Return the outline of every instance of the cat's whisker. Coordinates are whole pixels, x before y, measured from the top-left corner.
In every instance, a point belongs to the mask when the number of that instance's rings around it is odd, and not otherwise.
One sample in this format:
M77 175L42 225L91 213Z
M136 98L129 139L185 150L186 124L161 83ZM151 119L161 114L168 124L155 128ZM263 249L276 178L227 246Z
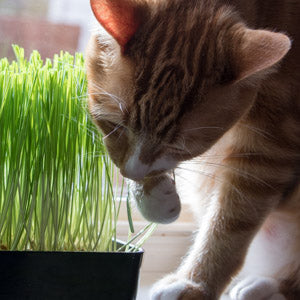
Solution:
M119 140L124 133L125 131L125 129L124 126L120 133L117 139L118 142Z
M231 186L232 190L234 190L241 198L242 199L247 201L247 202L251 201L246 198L246 197L237 187L228 181L223 179L222 177L217 176L217 175L202 171L198 170L194 170L186 168L180 167L180 166L176 168L178 169L194 173L200 175L202 175L211 179L212 179L218 183L225 184Z
M196 188L197 186L195 183L191 182L192 181L181 174L176 174L176 176L182 179L188 183L190 185L191 185Z
M102 96L107 96L111 99L112 99L118 103L118 104L122 102L122 100L118 98L118 97L103 90L104 91L99 92L95 92L87 94L90 96L92 95L97 96L101 95Z
M202 154L204 155L200 155L199 158L197 158L190 161L187 163L197 163L197 161L198 159L207 158L213 158L211 159L220 158L224 158L224 159L228 157L228 154ZM256 153L244 153L230 154L230 157L233 158L245 157L256 156L260 155L262 154L258 152Z
M244 127L261 136L267 139L274 138L275 138L275 136L266 131L265 131L260 128L246 124L241 123L238 125Z
M84 124L78 122L78 120L73 117L71 118L67 115L63 114L59 115L62 116L64 118L69 119L67 120L72 121L78 125L83 129L87 130L87 134L91 137L95 136L95 132L92 130L92 126L91 128L89 128L85 125L82 125Z
M246 204L252 207L253 207L253 211L255 212L255 204L251 203L251 199L248 199L245 194L232 183L230 181L226 180L224 180L224 177L217 176L217 175L202 171L198 170L193 170L186 168L179 167L177 168L185 171L192 172L199 175L202 175L211 179L218 183L223 184L230 186L233 191L244 201L248 203Z
M199 164L216 167L217 168L221 167L222 168L228 169L235 172L236 173L245 178L248 178L253 179L265 186L266 186L274 190L276 189L260 178L250 173L233 167L223 164L204 161L199 160L199 161L196 162ZM188 164L187 162L186 164Z
M186 141L184 136L181 136L182 145L181 143L181 145L184 150L184 151L188 152L191 156L193 156L190 150L186 145Z
M121 125L116 126L110 133L109 133L103 137L103 141L104 140L106 139L114 133L120 128L121 128Z
M201 150L202 153L205 153L208 149L200 144L199 143L197 140L193 139L189 139L189 147L193 149L196 149Z
M176 151L184 151L188 153L192 158L193 156L193 155L191 151L186 145L186 140L184 136L181 136L180 139L181 143L178 142L174 144L163 144L167 147ZM192 146L199 149L200 148L204 150L206 150L205 148L199 145L194 141L190 141L190 145L192 142ZM194 147L190 147L192 148ZM183 157L183 154L182 155Z
M225 181L220 179L219 177L219 180L217 175L213 174L199 170L196 170L182 167L178 166L177 169L190 172L197 174L204 175L212 179L218 179L220 183L224 183Z
M101 87L101 86L94 82L92 82L93 87L98 91L105 94L110 96L122 102L124 100L115 95L110 93ZM96 93L95 93L96 95L98 94Z
M199 130L210 129L217 129L222 130L224 131L225 129L221 127L213 126L209 127L199 127L187 129L182 132L186 132Z
M193 181L189 178L188 178L181 173L178 173L177 171L176 176L176 177L180 178L186 181L188 184L197 189L199 187L196 182ZM211 178L207 175L209 175L209 173L200 173L198 174ZM176 169L184 170L183 169L179 167L179 168Z
M170 148L173 148L174 150L181 151L185 151L191 155L192 157L192 154L188 147L186 145L186 141L184 137L185 136L181 136L177 143L173 145L168 144L167 146Z
M102 95L110 97L113 100L117 103L121 111L124 113L124 107L126 111L128 114L128 111L126 105L124 104L124 100L117 96L108 92L101 87L95 84L93 84L95 89L96 89L100 92L98 93L94 93L94 95Z
M106 119L110 121L113 121L117 123L120 119L120 113L119 111L111 110L106 108L105 104L101 103L97 103L96 102L90 110L90 111L95 119L97 119L101 120Z

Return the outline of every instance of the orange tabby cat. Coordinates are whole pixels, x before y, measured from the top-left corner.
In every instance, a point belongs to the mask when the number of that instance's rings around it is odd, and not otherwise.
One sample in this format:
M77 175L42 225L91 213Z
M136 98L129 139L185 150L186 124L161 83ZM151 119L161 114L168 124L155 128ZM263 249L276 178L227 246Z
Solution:
M176 272L156 284L151 294L152 300L218 299L234 276L239 274L230 286L230 298L239 300L288 299L300 299L300 187L299 182L300 160L300 101L299 97L300 67L300 1L290 0L246 0L91 0L92 10L103 28L93 35L86 54L89 89L89 109L95 121L106 136L105 140L110 155L125 177L135 180L138 205L145 218L166 224L176 219L181 209L172 176L172 170L182 162L198 157L192 168L202 173L211 172L204 185L199 180L199 192L212 193L207 210L191 251ZM193 203L196 213L200 204Z

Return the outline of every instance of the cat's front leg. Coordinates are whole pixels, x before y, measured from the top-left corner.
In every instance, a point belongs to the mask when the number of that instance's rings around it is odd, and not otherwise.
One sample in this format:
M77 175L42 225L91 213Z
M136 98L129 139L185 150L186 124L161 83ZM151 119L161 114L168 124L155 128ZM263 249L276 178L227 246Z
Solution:
M231 174L231 181L221 187L220 195L211 206L196 237L195 242L189 254L181 266L173 276L169 278L157 283L152 292L152 300L181 300L204 299L209 300L218 299L225 288L233 276L237 273L243 262L249 245L265 218L277 203L278 195L274 195L274 190L271 191L268 187L254 186L254 183L246 182L244 178ZM239 185L239 189L234 187Z

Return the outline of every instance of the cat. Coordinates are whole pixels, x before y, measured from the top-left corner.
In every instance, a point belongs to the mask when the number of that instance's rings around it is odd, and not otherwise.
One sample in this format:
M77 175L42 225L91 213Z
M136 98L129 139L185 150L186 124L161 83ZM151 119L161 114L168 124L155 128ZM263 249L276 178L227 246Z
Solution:
M101 27L92 37L87 48L86 57L89 97L89 110L95 122L103 133L109 154L124 176L135 181L139 208L146 218L162 223L173 222L179 214L180 205L172 170L180 168L180 164L190 160L194 171L208 176L206 180L198 184L199 195L206 194L207 212L199 220L199 230L195 237L194 244L177 271L159 281L152 290L151 300L166 300L219 299L227 287L230 298L235 300L300 299L300 112L300 0L263 0L91 0L92 9ZM200 212L201 196L193 205L196 216Z

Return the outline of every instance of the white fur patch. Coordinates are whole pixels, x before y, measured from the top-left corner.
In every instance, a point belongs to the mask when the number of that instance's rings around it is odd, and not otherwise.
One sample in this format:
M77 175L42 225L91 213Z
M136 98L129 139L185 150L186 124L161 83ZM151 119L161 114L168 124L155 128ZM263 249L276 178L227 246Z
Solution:
M161 285L153 286L155 287L151 290L150 297L151 300L175 300L179 299L180 296L183 291L187 288L189 282L182 280L174 282L168 285Z
M133 192L136 199L139 210L146 219L152 222L160 223L165 224L170 223L174 221L178 218L181 208L179 196L176 192L175 186L172 181L172 180L168 175L164 175L161 180L160 183L153 187L149 194L145 194L142 185L137 184Z
M155 161L151 165L147 164L144 164L140 159L142 144L138 144L134 152L128 160L125 166L124 171L124 175L129 178L137 181L141 180L149 174L150 172L155 171L165 171L170 170L176 167L177 163L177 162L165 156L160 158Z
M283 277L289 275L282 272L288 265L297 267L299 254L294 249L295 240L299 239L298 228L294 219L281 213L273 212L268 218L254 239L248 251L244 266L239 276L240 277L252 276L273 277L280 273Z
M277 299L285 299L283 295L279 294L279 287L277 280L271 278L263 277L248 277L238 283L230 292L230 296L232 300L258 300L273 299L273 300ZM276 297L274 299L271 297Z
M148 174L150 170L150 166L145 164L141 162L139 158L141 153L141 147L142 146L138 145L135 150L133 154L128 160L126 164L124 169L125 173L124 175L129 178L137 181L141 180Z

